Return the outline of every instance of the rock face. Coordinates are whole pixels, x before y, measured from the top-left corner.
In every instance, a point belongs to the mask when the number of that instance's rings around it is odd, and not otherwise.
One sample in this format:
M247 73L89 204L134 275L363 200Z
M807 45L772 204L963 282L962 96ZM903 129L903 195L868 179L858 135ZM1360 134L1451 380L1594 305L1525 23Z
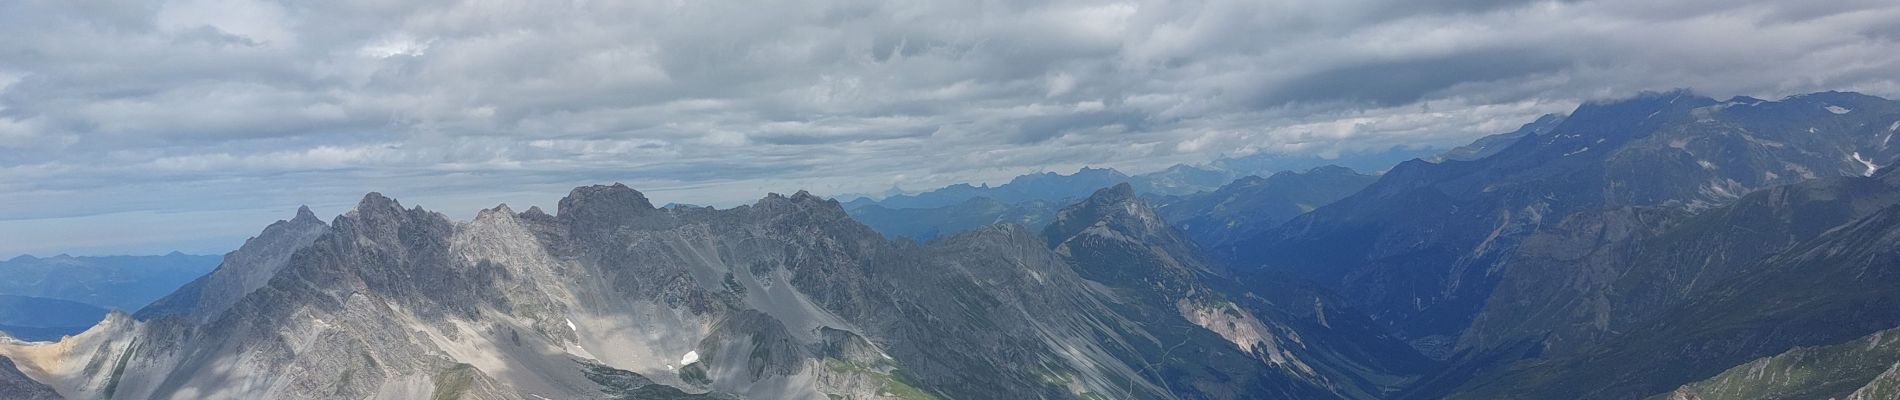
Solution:
M184 285L176 291L138 310L137 317L143 319L175 314L202 321L222 312L249 293L266 285L288 262L293 253L311 243L327 230L328 226L314 215L307 207L300 207L292 219L278 221L266 227L259 236L249 239L238 250L226 255L217 269Z
M1592 345L1551 347L1558 351L1463 388L1460 395L1467 398L1538 397L1583 394L1593 397L1627 398L1650 395L1709 378L1733 366L1798 348L1840 344L1900 326L1900 314L1894 311L1900 295L1891 289L1900 279L1900 249L1892 245L1900 242L1900 174L1891 169L1872 177L1842 177L1752 193L1734 205L1695 216L1631 247L1682 254L1653 263L1630 263L1626 280L1615 280L1595 291L1601 299L1614 299L1618 318L1605 320L1606 332L1584 337ZM1800 379L1812 379L1814 392L1793 391L1761 382L1708 383L1684 393L1721 392L1736 384L1770 397L1774 393L1822 393L1857 380L1860 387L1889 385L1872 380L1874 372L1848 370L1852 363L1883 363L1877 344L1862 354L1846 354L1826 367L1800 373ZM1804 353L1797 351L1772 362L1786 366ZM1682 258L1706 263L1681 265ZM1588 330L1556 330L1557 334Z
M1730 369L1708 379L1685 385L1665 395L1651 396L1658 399L1693 399L1697 400L1844 399L1857 400L1890 399L1900 395L1900 349L1900 330L1890 329L1844 343L1825 346L1795 348L1771 357L1764 357Z
M19 371L12 360L4 357L0 357L0 398L24 400L56 400L61 398L52 388L38 382L34 381Z
M1213 330L1198 328L1170 303L1126 297L1077 273L1133 266L1099 266L1017 225L990 226L923 244L888 240L848 217L838 203L806 194L768 196L754 204L726 210L684 207L657 209L638 191L614 185L577 188L560 202L557 214L497 206L464 223L372 193L328 225L305 215L275 224L230 257L221 269L138 316L114 313L91 330L55 344L0 344L0 355L19 361L21 373L69 398L861 398L1326 398L1352 395L1355 385L1321 379L1304 367L1287 367L1301 355L1262 357L1261 345L1235 345ZM1173 240L1155 247L1171 250L1186 244L1156 220L1140 225L1107 224L1125 237ZM1271 346L1296 347L1298 337L1274 337ZM1148 268L1205 271L1206 267L1169 264ZM1128 210L1153 219L1146 207Z
M1338 304L1337 300L1300 285L1275 282L1242 288L1178 230L1166 223L1128 184L1102 189L1081 202L1061 210L1044 232L1044 239L1086 279L1110 289L1121 301L1117 307L1142 316L1152 330L1192 332L1172 349L1211 355L1197 362L1226 376L1282 375L1325 388L1337 395L1353 398L1377 398L1399 389L1394 383L1419 374L1432 365L1408 347L1378 331L1364 315L1343 306L1327 311L1323 304ZM1236 348L1270 368L1265 372L1228 367L1254 364L1216 358L1222 348ZM1284 393L1293 398L1308 398L1312 394Z

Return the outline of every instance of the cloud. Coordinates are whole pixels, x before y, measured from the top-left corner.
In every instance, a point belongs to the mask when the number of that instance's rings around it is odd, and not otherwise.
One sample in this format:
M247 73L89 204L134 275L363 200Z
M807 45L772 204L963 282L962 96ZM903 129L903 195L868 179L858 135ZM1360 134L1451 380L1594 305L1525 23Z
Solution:
M307 202L345 207L364 191L378 190L455 213L499 202L548 205L571 185L624 180L663 201L737 205L769 191L876 192L897 180L913 189L965 181L997 181L1023 172L1091 165L1138 171L1255 152L1342 153L1385 150L1395 145L1449 147L1591 99L1684 86L1712 95L1778 96L1834 88L1900 96L1900 6L1884 1L1461 1L1003 1L561 2L498 0L279 2L255 0L0 1L0 190L9 200L0 220L46 222L98 214L185 213L284 208Z

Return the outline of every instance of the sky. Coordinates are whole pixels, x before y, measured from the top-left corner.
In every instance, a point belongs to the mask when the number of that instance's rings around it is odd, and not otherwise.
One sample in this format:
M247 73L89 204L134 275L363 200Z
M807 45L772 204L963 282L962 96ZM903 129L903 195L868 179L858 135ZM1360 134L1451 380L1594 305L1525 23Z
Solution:
M1829 89L1900 97L1900 3L1889 1L1610 0L1596 1L1453 0L1449 1L704 1L470 0L464 1L0 0L0 255L222 253L305 203L325 217L344 212L370 190L462 218L499 203L549 208L573 186L622 181L659 202L742 205L771 192L851 193L1005 181L1013 175L1097 165L1136 173L1248 154L1349 154L1387 149L1450 147L1594 100L1683 87L1714 97L1745 95L1769 98Z

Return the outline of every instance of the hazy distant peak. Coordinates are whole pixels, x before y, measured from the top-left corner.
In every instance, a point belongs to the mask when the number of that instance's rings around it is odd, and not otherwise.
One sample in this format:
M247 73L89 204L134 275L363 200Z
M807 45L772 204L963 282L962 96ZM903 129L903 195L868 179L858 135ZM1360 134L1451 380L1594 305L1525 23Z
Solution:
M1135 198L1136 194L1131 184L1124 182L1097 191L1090 197L1090 201L1119 202L1129 201Z

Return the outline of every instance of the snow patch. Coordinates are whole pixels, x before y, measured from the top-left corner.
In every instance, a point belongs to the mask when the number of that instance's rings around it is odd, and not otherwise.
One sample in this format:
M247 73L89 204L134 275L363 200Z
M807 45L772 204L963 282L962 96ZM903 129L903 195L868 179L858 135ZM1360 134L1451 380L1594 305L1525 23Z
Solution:
M570 329L571 331L578 332L578 330L575 323L570 319L565 319L566 324Z
M1563 157L1566 157L1588 151L1591 148L1587 147L1583 147L1583 148L1564 154Z
M1853 110L1837 106L1830 105L1825 107L1828 111L1834 114L1847 114Z
M690 351L682 357L680 362L681 366L685 366L693 364L699 360L699 356L696 351Z
M1717 168L1712 162L1705 160L1698 160L1697 163L1703 168L1709 170L1713 170Z
M1865 159L1857 152L1852 153L1852 158L1866 167L1866 170L1862 176L1873 176L1878 171L1879 167L1874 163Z

